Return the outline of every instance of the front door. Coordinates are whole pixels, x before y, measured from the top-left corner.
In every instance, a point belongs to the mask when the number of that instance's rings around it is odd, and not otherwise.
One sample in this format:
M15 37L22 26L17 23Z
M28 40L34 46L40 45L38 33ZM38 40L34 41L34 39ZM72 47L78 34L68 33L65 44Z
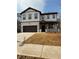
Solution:
M45 25L42 25L42 32L45 32Z

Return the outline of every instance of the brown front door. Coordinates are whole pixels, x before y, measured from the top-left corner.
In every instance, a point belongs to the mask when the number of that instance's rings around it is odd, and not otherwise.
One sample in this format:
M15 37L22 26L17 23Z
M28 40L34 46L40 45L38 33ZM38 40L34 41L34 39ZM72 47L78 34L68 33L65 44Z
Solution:
M42 25L42 32L45 32L45 25Z

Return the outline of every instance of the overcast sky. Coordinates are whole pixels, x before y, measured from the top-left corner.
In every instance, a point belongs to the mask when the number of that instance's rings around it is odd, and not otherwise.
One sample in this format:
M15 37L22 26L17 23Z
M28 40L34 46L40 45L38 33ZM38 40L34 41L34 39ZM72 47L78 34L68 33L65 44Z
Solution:
M60 14L61 8L61 0L17 0L17 11L18 13L21 12L29 7L35 8L43 12L59 12Z

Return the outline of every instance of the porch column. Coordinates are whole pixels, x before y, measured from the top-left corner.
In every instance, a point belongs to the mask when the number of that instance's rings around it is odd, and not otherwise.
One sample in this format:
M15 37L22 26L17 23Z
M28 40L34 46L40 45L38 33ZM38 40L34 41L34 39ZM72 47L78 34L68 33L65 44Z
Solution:
M57 32L57 24L55 24L55 28L54 26L55 29L55 32Z
M46 27L46 32L48 32L48 24Z
M59 32L58 23L57 24L57 32Z
M23 26L21 22L21 32L23 32Z
M37 32L40 32L40 28L38 23L37 28Z
M41 32L42 32L41 28L40 31Z
M37 26L37 32L39 32L39 26Z
M53 33L55 30L55 25L53 23Z

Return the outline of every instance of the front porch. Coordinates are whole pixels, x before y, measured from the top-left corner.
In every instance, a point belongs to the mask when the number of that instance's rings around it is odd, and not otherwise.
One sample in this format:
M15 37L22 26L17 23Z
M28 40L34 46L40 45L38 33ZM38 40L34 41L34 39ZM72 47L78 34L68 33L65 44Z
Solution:
M60 26L59 22L50 22L42 21L44 22L40 22L40 32L60 32Z

